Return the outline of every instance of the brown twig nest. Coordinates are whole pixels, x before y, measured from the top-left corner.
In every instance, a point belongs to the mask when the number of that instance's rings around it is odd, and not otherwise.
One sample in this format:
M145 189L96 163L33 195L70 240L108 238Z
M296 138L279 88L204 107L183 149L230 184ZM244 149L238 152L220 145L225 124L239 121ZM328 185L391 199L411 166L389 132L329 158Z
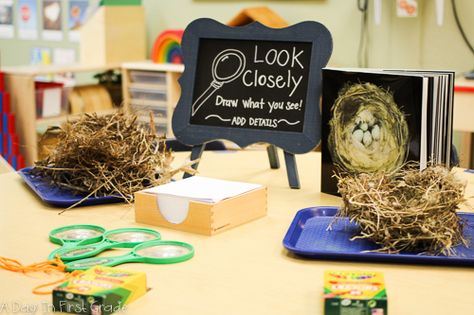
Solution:
M414 251L434 254L453 255L454 251L453 247L460 244L468 245L463 235L464 223L456 213L459 204L465 201L464 197L465 183L457 179L452 172L441 166L431 166L420 172L419 166L412 163L390 173L377 173L353 175L349 174L337 175L339 192L342 194L343 204L335 217L348 217L352 222L356 222L360 228L360 234L353 237L353 239L368 239L380 245L378 252L398 253L402 251Z
M118 196L128 201L132 201L134 192L153 186L169 182L173 175L181 171L193 172L189 164L173 171L171 164L173 159L172 152L167 150L164 137L160 137L152 130L147 130L138 124L136 115L122 112L118 112L112 115L100 116L93 114L86 114L76 121L67 122L61 128L48 131L56 133L59 140L56 146L47 157L35 163L33 173L40 176L51 184L68 189L75 193L90 196Z

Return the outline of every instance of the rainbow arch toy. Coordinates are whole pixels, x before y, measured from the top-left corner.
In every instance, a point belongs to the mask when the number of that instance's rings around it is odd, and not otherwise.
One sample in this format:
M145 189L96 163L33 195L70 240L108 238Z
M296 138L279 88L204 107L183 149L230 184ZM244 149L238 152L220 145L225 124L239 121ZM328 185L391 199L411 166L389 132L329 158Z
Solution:
M166 30L159 35L155 41L152 49L151 58L154 63L170 63L179 64L183 63L183 60L181 48L181 41L183 34L184 30Z

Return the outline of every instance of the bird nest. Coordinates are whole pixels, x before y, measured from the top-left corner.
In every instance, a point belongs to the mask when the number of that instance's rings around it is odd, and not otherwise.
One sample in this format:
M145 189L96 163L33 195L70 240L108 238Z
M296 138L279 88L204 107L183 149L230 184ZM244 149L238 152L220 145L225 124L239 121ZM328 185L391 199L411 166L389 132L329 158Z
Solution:
M408 126L401 104L396 103L392 93L388 90L370 83L353 83L345 85L339 92L338 97L332 107L332 117L329 123L330 127L330 133L328 137L328 148L334 162L342 171L353 172L373 172L381 170L393 170L401 166L407 157L409 135Z
M463 235L463 230L465 223L456 213L460 204L465 201L464 194L466 184L455 177L454 173L441 166L431 166L420 172L418 165L410 164L392 172L364 173L356 175L349 174L335 175L338 179L338 188L343 200L343 205L337 213L336 218L345 217L358 224L361 232L352 239L368 239L381 246L376 252L398 253L402 251L412 251L440 255L455 255L455 246L462 244L467 246L468 242Z
M61 128L49 128L45 135L53 133L58 138L58 142L47 157L36 162L32 172L42 178L50 184L67 189L77 194L86 195L85 199L91 196L118 196L129 202L133 201L133 193L150 186L154 186L169 182L174 175L180 171L193 172L190 164L174 169L170 166L173 159L172 152L166 148L165 138L157 135L153 127L147 130L138 123L136 115L119 111L111 115L101 116L94 114L86 114L76 121L68 121ZM155 126L152 118L149 126Z

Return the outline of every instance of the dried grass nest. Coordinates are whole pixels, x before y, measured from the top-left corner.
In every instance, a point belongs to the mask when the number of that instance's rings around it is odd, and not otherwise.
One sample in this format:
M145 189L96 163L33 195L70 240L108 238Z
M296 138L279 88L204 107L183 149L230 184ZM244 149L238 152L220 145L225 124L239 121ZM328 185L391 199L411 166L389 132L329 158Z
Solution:
M468 241L463 235L463 229L466 223L455 213L459 205L465 201L464 195L466 183L456 178L453 172L442 166L429 166L421 172L417 163L410 163L390 173L364 173L355 175L345 174L335 175L338 179L338 188L343 200L343 205L336 215L336 219L347 216L351 222L357 223L360 228L360 233L351 239L368 239L381 246L376 252L398 253L402 251L413 251L422 253L448 256L455 254L455 246L462 244L468 247Z
M174 175L180 171L193 172L189 164L173 170L171 164L173 157L172 152L166 148L164 137L158 136L153 128L147 130L137 122L137 115L120 111L110 115L85 114L75 121L68 121L62 127L49 129L46 133L54 133L59 140L57 144L47 157L35 163L32 173L53 185L68 189L74 193L88 196L84 200L90 196L118 196L129 202L133 201L134 193L147 187L158 185L169 182ZM149 125L154 126L153 120Z

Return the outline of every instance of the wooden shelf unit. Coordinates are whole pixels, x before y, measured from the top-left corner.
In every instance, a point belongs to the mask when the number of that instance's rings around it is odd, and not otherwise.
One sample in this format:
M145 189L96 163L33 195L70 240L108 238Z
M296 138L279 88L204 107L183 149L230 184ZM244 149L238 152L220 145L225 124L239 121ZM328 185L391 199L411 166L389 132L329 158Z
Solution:
M155 125L158 132L165 133L168 138L172 138L173 134L171 124L172 115L175 107L179 99L181 91L178 83L178 79L184 70L184 66L179 64L158 64L149 61L143 62L126 63L122 64L122 84L124 104L126 108L138 111L140 119L144 122L149 121L148 112L151 110L154 114Z
M11 107L16 119L16 130L19 137L21 151L25 159L25 166L32 166L34 162L38 157L38 144L37 127L46 123L54 124L62 122L73 116L65 115L43 119L37 119L36 114L35 79L39 76L44 75L50 75L63 73L80 72L101 72L112 69L120 69L120 64L115 64L100 66L85 66L77 64L76 65L60 66L32 66L6 67L1 70L5 73L5 78L6 90L10 92L11 96Z

